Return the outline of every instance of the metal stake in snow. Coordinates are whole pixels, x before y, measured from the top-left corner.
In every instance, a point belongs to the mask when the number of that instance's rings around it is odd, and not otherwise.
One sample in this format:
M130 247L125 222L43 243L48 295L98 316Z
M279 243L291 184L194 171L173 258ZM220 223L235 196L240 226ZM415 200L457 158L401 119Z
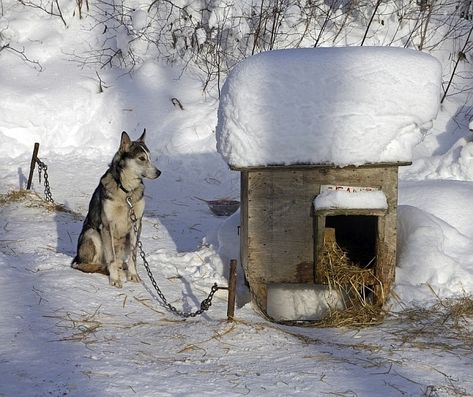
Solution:
M136 246L143 261L144 266L152 284L163 304L168 310L177 315L184 318L195 317L202 314L210 308L215 293L219 290L228 290L228 298L227 317L230 322L234 319L234 314L236 291L236 273L237 261L234 259L231 260L230 266L229 283L228 287L221 287L214 283L207 297L200 304L200 308L192 312L185 312L176 308L176 307L169 303L157 283L152 273L144 251L141 240L137 238ZM138 235L137 218L134 209L132 201L130 196L127 196L126 200L129 207L129 212L133 227L134 232ZM136 255L135 250L132 255Z
M46 201L54 203L51 192L49 182L49 177L47 172L48 166L38 158L39 147L39 143L35 142L34 148L30 166L30 170L27 185L27 190L31 189L32 180L36 162L38 165L39 179L39 183L41 183L41 175L44 171L44 192L46 197Z

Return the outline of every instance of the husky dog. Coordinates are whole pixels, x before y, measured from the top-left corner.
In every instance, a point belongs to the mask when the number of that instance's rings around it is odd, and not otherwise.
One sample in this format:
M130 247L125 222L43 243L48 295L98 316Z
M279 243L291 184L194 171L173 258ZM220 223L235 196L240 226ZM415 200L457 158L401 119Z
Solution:
M72 263L72 267L85 272L96 272L109 275L111 285L121 288L124 271L127 270L127 279L136 282L140 281L136 268L136 245L141 229L141 224L144 208L144 187L142 178L156 179L161 173L151 162L149 150L144 142L146 129L138 140L132 141L126 132L122 132L120 146L107 171L102 177L98 186L94 191L78 242L77 254ZM136 225L139 233L135 233L130 217L130 209L127 203L127 198L131 199L137 220Z

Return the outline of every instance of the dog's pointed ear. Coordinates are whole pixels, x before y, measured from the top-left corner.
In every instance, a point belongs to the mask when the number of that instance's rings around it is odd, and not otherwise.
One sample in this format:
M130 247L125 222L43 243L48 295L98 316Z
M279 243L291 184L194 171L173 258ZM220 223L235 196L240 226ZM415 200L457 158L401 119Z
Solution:
M128 150L131 144L131 140L127 132L123 131L121 137L120 147L119 150L123 152Z
M142 134L138 139L139 142L144 143L146 134L146 128L144 128L144 130Z

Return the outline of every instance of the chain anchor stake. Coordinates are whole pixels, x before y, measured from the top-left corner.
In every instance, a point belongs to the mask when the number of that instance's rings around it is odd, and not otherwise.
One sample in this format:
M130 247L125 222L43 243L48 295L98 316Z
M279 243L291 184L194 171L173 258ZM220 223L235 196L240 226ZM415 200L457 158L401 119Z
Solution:
M35 167L36 163L36 161L39 149L39 143L36 142L34 145L34 148L31 161L30 168L29 176L26 189L29 190L31 189L32 180Z
M227 318L229 322L234 320L235 305L236 295L237 270L237 259L231 259L230 262L228 285L227 290L228 288Z
M40 160L38 156L39 148L39 143L36 142L34 146L30 167L29 177L27 183L26 189L29 190L31 189L32 181L35 167L37 162L38 166L39 178L39 183L41 183L41 175L44 171L44 192L46 197L45 199L47 202L54 203L50 188L49 181L49 177L47 171L48 168L46 164Z
M171 312L183 318L195 317L202 314L210 308L215 293L219 290L228 290L227 317L227 321L233 321L235 308L236 288L237 260L233 258L230 262L229 281L228 287L221 287L214 283L207 297L200 304L200 308L192 312L189 312L180 310L168 302L165 296L158 285L152 273L143 248L142 241L137 237L136 243L136 247L143 262L144 267L153 286L163 305ZM134 211L134 207L130 196L127 196L126 201L129 207L129 215L132 222L134 232L135 232L138 237L139 228L137 224L138 220ZM136 261L136 252L133 252L134 258Z

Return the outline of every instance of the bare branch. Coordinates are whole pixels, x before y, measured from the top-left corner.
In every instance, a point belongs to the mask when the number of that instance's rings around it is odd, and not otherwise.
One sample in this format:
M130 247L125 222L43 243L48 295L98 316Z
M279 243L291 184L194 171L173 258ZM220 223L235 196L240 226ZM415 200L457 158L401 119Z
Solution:
M465 57L465 51L467 47L470 42L469 42L471 35L473 32L473 25L472 25L469 31L468 35L466 39L463 47L461 51L457 54L457 58L451 75L448 83L440 103L443 103L451 86L453 80L458 66L460 62L466 60Z
M20 50L11 46L8 42L7 44L4 45L0 47L0 52L5 51L3 50L8 50L13 53L20 57L25 63L30 64L37 70L42 73L43 69L43 68L39 61L29 59L25 52L24 48Z

